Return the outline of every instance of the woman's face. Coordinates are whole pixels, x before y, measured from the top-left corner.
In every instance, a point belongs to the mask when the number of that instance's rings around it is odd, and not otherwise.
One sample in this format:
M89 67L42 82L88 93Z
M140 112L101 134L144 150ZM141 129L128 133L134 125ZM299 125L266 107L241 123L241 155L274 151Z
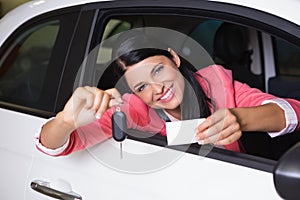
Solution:
M174 59L172 60L164 56L160 56L160 55L147 58L138 63L131 66L127 66L125 74L125 77L131 90L138 96L148 105L153 108L160 108L168 110L178 109L183 98L184 86L184 79L180 72L178 68L180 64L180 60L176 53L170 50L172 55L173 55Z

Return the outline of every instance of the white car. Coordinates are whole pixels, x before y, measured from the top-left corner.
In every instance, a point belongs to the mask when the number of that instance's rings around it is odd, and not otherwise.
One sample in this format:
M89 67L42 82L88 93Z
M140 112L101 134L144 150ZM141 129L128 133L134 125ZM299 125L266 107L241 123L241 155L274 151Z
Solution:
M35 0L24 4L13 10L0 20L0 106L1 131L0 152L1 162L0 199L20 200L66 199L191 199L295 199L300 198L300 161L299 131L271 139L266 133L251 133L243 135L242 140L247 153L237 153L210 146L188 145L167 146L163 137L128 137L123 143L123 159L120 158L119 144L112 139L85 150L61 157L52 157L38 151L35 146L34 137L44 122L61 110L75 88L84 85L93 85L104 89L114 87L115 81L112 71L104 66L111 60L112 42L101 42L118 33L136 28L158 27L180 33L198 43L203 47L212 60L201 59L201 65L207 65L213 62L231 68L236 79L245 82L266 92L282 97L300 98L300 19L298 13L300 9L300 2L295 0L279 1L240 0L198 1L188 0L182 1L159 0L119 1L80 0ZM178 50L189 59L198 58L189 43L184 39L178 41ZM171 40L176 38L162 35L162 39Z

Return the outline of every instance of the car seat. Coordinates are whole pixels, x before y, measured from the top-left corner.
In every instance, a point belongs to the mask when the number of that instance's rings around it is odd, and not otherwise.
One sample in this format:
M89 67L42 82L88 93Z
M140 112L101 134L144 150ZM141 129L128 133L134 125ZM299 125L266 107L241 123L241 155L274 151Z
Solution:
M214 47L213 56L215 63L223 65L226 68L232 70L234 79L246 83L250 86L263 90L263 81L262 76L253 74L250 69L252 51L248 49L249 39L247 29L237 25L225 22L217 29L214 40ZM300 136L299 132L290 133L280 137L272 138L265 132L250 132L252 133L243 132L241 140L247 153L275 160L277 160L292 146L300 140Z
M216 64L222 65L226 68L232 70L233 75L234 79L247 84L252 87L254 87L263 90L263 83L262 76L253 74L250 69L251 63L251 54L254 52L248 48L249 44L249 37L247 29L238 25L233 24L225 22L220 25L220 26L216 32L214 39L213 50L213 58Z

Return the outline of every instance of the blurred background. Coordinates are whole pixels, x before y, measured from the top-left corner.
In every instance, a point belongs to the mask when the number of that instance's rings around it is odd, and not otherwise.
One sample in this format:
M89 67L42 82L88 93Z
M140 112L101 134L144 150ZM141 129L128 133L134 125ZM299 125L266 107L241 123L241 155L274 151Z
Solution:
M29 1L31 0L0 0L0 17L1 17L11 10L12 9L19 5Z

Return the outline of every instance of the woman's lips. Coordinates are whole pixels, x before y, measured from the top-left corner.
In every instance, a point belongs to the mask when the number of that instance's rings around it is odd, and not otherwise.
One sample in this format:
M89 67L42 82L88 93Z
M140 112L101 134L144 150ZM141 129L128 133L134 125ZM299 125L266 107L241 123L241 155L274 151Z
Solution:
M163 103L169 102L173 97L174 95L174 89L173 85L157 100Z

